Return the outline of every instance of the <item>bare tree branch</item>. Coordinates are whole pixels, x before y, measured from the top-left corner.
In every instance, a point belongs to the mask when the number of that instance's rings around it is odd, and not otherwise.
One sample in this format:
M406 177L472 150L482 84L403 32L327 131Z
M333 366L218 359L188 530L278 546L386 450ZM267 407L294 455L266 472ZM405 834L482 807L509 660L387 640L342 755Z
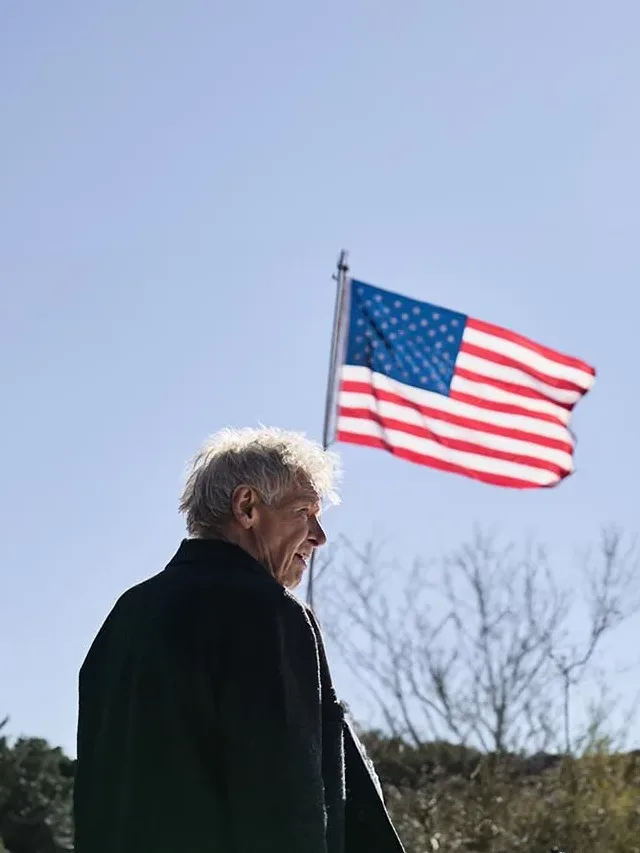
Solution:
M498 547L494 538L477 532L470 541L442 561L416 561L408 573L385 561L371 542L361 551L344 538L340 544L341 560L332 554L332 583L322 587L324 626L351 671L375 701L392 735L405 737L417 745L428 739L448 738L489 751L525 750L537 751L560 745L569 752L576 746L571 704L576 689L587 677L589 668L604 639L639 607L636 547L615 530L606 530L598 548L583 558L588 626L586 636L578 642L568 629L574 596L557 585L545 552L539 547ZM558 732L557 720L562 719L562 732Z

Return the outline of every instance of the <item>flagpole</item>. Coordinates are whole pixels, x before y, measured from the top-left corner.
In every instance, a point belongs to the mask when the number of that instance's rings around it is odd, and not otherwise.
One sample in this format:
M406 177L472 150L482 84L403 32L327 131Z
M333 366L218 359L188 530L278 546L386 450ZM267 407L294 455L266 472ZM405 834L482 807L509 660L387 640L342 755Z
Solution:
M343 249L338 259L335 272L332 277L336 284L336 296L335 300L331 346L326 395L322 443L324 450L328 449L333 440L332 428L335 411L335 396L336 374L340 352L341 337L340 332L340 326L347 276L349 269L347 262L348 252ZM313 609L314 577L314 572L316 552L314 551L311 557L307 587L307 605Z

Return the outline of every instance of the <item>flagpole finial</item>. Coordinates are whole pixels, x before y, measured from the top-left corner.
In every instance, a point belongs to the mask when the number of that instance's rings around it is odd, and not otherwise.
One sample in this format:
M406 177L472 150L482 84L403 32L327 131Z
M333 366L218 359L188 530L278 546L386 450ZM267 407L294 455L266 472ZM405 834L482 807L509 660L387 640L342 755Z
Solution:
M345 274L348 272L349 268L347 261L348 259L348 251L343 249L340 253L337 264L337 272L334 276L334 280L337 280L341 274Z

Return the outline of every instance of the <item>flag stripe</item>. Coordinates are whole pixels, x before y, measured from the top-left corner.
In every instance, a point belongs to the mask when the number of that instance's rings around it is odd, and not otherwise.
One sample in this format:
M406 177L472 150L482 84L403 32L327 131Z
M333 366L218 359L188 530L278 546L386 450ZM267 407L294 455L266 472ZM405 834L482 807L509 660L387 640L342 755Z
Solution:
M535 483L525 480L494 473L485 472L481 473L460 465L455 464L404 448L397 446L377 437L363 435L339 430L336 434L336 440L345 443L349 443L384 450L397 457L416 464L430 467L443 472L459 474L488 484L502 487L520 489L528 489L555 485L557 481Z
M564 387L570 390L588 390L594 382L593 374L584 370L562 364L537 352L505 338L490 334L466 326L463 336L464 342L477 347L485 353L492 354L495 361L499 356L503 359L500 363L518 367L538 376L541 380L557 387Z
M582 388L570 381L545 374L529 366L524 366L516 360L510 357L469 342L463 338L461 352L477 357L484 360L519 372L555 390L573 392L579 395L583 392Z
M566 425L567 420L544 411L537 411L519 403L497 402L497 398L493 397L488 399L477 396L476 393L467 393L461 390L456 390L454 383L457 378L455 376L449 396L452 399L492 411L511 414L521 415L561 425ZM490 386L486 386L486 391L494 391ZM471 389L475 391L478 389Z
M553 407L553 410L561 408L569 415L574 404L557 401L551 401L544 394L531 388L480 374L461 366L458 360L451 387L461 378L484 386L488 386L516 397L526 399Z
M468 317L466 325L467 329L485 333L493 337L504 339L562 365L575 369L595 377L596 373L595 369L582 360L569 356L537 343L526 337L496 325Z
M489 483L494 478L499 477L518 482L522 486L546 486L554 484L561 479L560 475L540 468L517 463L499 460L473 453L448 449L437 442L417 438L402 431L384 429L381 425L369 420L338 418L338 436L346 434L363 438L376 439L385 446L402 449L421 458L423 464L430 464L434 467L446 466L461 473L470 474Z
M401 407L382 402L377 408L369 406L358 407L345 405L339 407L338 413L342 424L348 419L366 419L374 421L389 430L401 431L420 438L436 441L445 447L546 469L560 475L565 475L573 470L571 452L564 452L538 445L534 446L526 442L489 434L472 429L466 429L447 422L425 419L421 422L417 421L407 421L405 413L396 411Z
M479 407L422 389L405 386L397 381L363 367L344 366L342 374L340 404L345 393L370 395L375 399L401 405L416 410L426 416L445 419L466 426L513 437L525 436L529 440L542 442L555 441L563 450L574 446L566 426L525 416L503 413Z
M457 369L453 376L450 388L450 395L463 394L483 401L486 405L498 407L502 405L525 409L528 416L560 422L564 426L570 420L570 410L562 405L542 398L538 395L534 396L529 396L504 389L488 382L481 377Z
M574 405L582 395L582 391L575 389L558 388L543 382L538 378L527 373L518 368L502 364L478 352L471 352L467 349L468 345L463 343L456 362L456 371L459 366L472 371L481 376L492 378L518 386L528 387L537 392L544 398L549 399L569 405Z
M438 399L439 395L418 390L423 397L423 401L410 400L379 385L385 378L375 374L370 385L361 384L356 390L355 383L341 383L339 405L349 407L386 411L410 423L423 423L427 420L442 421L464 429L474 430L489 435L531 443L568 453L573 451L573 443L567 430L558 425L511 415L489 412L449 398Z

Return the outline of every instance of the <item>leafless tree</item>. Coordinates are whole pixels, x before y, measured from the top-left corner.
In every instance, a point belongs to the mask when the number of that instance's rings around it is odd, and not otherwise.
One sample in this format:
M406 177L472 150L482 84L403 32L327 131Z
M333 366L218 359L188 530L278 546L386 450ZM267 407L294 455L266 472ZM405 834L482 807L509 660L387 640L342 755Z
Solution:
M587 628L584 638L577 638L573 611L578 591L558 584L544 549L531 545L518 550L513 544L501 548L493 537L479 533L449 557L438 561L416 561L409 574L382 559L380 550L370 543L362 552L343 538L339 555L334 552L319 591L320 616L328 634L357 680L365 687L382 714L391 734L410 739L416 746L428 739L451 739L492 752L512 750L535 752L556 748L571 752L576 748L572 701L589 676L589 669L607 636L638 610L638 561L636 550L617 530L604 531L599 545L581 560Z

